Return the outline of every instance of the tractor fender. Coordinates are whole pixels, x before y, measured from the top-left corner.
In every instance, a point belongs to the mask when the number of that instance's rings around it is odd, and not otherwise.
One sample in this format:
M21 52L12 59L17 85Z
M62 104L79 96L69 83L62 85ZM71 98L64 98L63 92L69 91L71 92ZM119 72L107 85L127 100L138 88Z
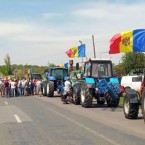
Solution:
M95 88L95 82L94 78L85 78L85 82L88 88Z
M137 104L135 103L139 103L138 96L138 94L134 89L128 88L124 91L126 92L126 96L129 98L129 102L132 103Z

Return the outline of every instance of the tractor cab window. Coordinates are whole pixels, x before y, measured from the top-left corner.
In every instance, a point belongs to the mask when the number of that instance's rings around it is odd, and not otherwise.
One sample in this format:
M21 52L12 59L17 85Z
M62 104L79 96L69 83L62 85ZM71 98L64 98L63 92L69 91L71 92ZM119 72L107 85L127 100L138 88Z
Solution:
M110 63L102 63L104 62L100 63L102 62L97 63L99 62L95 63L95 61L92 65L92 76L95 77L111 77L111 67Z
M51 73L51 75L55 77L57 79L62 79L67 76L68 76L68 74L67 70L63 69L53 69Z

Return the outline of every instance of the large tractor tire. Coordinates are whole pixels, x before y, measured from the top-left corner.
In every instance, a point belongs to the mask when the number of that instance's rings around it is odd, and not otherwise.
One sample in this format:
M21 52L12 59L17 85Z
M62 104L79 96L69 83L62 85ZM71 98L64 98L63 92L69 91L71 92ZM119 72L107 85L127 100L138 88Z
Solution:
M105 94L107 102L108 107L118 107L120 99L120 96L116 94L117 95L113 97L111 96L110 96L109 92L106 92Z
M73 102L75 105L79 105L80 104L81 92L81 84L80 83L76 83L75 85L74 83L73 90Z
M142 103L141 101L142 106L142 110L144 121L145 123L145 88L143 89L142 98Z
M54 82L50 81L47 83L47 96L49 97L53 97L54 95Z
M130 103L130 98L126 95L124 99L123 105L123 109L125 117L128 119L136 119L138 116L139 108L139 104L137 103Z
M83 84L81 88L81 103L82 107L88 108L92 106L93 96L92 90L87 87L87 85Z
M43 82L42 93L44 96L47 96L47 82L45 82L47 81Z

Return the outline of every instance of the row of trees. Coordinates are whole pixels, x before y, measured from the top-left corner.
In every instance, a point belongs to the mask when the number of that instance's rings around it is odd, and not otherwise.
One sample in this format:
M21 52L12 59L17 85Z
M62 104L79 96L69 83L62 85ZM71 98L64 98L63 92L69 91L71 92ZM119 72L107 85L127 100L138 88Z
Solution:
M138 71L142 71L142 67L143 69L145 65L145 54L143 53L125 53L122 58L121 62L118 64L113 66L114 71L116 72L118 76L122 76L127 74L131 71L133 70ZM11 65L11 62L9 54L7 54L4 59L5 65L1 66L0 67L0 76L12 75L17 76L24 77L26 75L26 71L32 68L32 69L34 73L38 73L45 74L46 71L49 71L49 67L54 67L56 65L52 63L47 66L28 65L17 65L15 64Z
M56 65L52 63L51 62L48 66L44 66L30 65L25 64L27 65L20 65L22 64L18 65L14 64L12 66L11 61L9 54L7 54L4 59L4 61L5 65L0 66L0 75L1 77L9 75L17 76L21 77L25 77L27 75L27 71L30 70L31 67L33 71L33 73L38 73L45 74L46 71L50 71L49 70L50 67L54 67Z

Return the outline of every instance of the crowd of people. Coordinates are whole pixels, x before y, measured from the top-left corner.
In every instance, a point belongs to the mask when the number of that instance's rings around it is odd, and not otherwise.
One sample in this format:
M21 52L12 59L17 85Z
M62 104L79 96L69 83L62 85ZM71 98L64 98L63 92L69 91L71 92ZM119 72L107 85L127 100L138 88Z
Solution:
M17 79L9 79L11 80L5 79L0 79L0 97L11 97L26 96L30 96L34 95L43 96L43 81L38 79L31 80L29 79L24 78L24 79L19 78ZM71 100L73 99L69 97L72 97L72 85L70 81L70 80L69 76L66 81L64 83L64 91L62 97L61 95L61 100L63 103L64 104L68 104L70 102L70 98ZM76 83L78 82L76 79Z
M13 97L22 96L37 95L42 96L42 87L43 85L42 80L40 80L36 79L32 80L24 78L24 79L19 78L17 79L14 78L9 80L7 79L0 79L0 97Z

